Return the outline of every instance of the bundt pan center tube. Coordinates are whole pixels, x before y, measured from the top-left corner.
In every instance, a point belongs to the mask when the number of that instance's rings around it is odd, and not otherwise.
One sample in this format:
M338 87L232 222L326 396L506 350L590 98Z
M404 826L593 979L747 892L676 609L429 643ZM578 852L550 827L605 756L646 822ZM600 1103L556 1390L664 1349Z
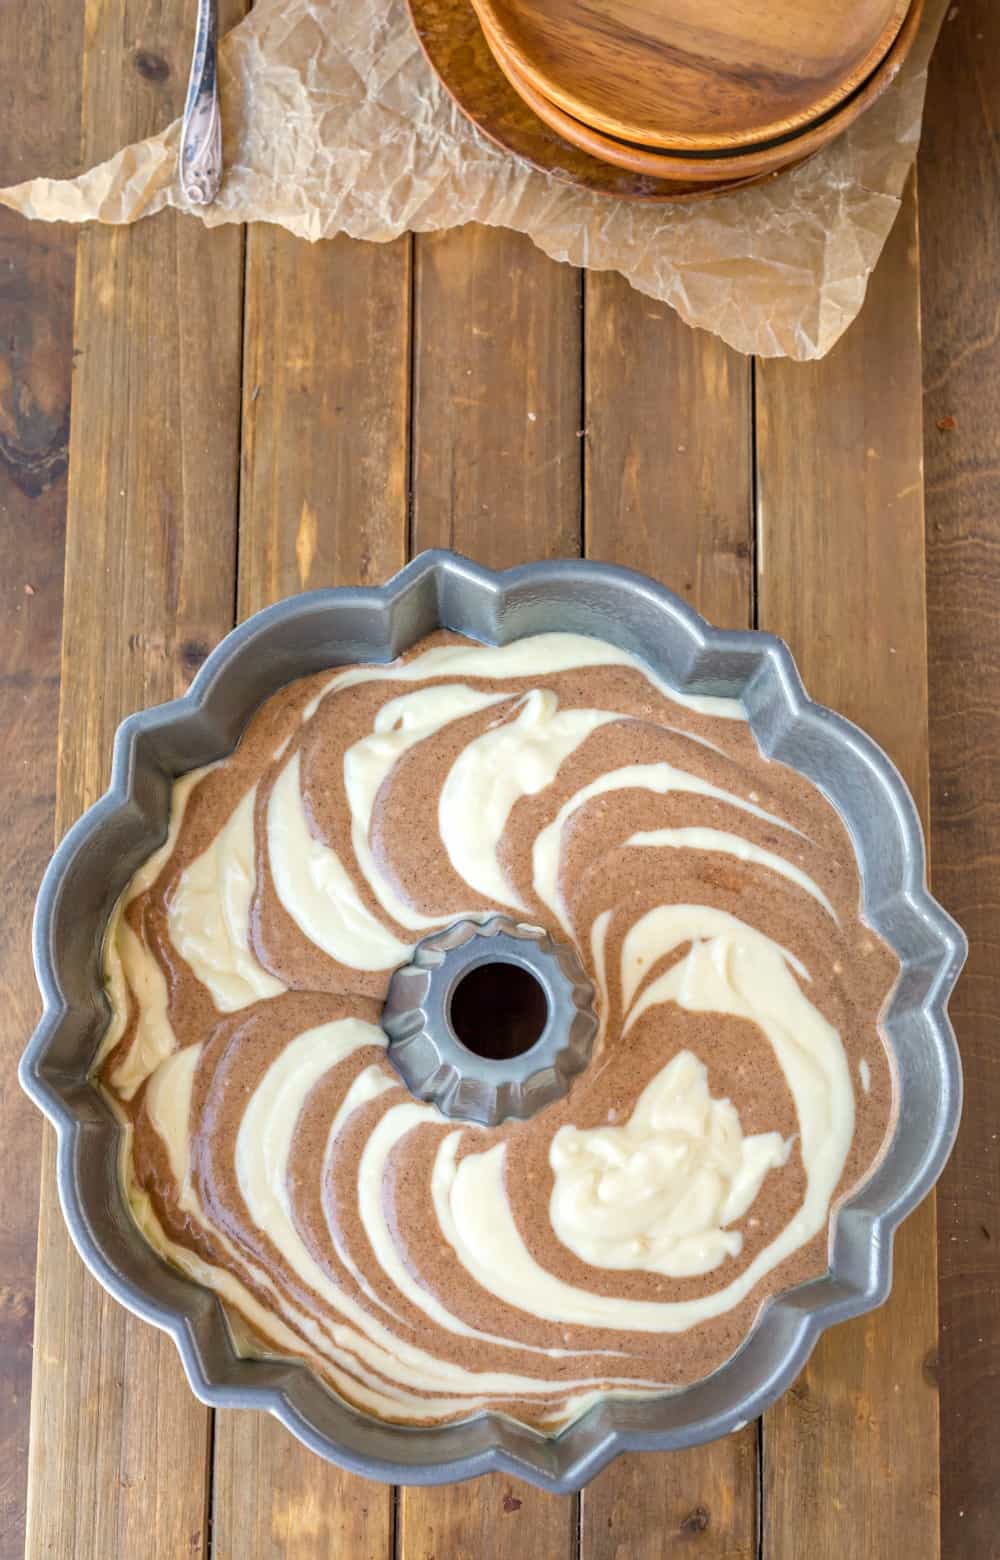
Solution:
M621 1451L688 1447L729 1433L762 1413L798 1374L823 1328L881 1304L890 1288L892 1236L900 1221L932 1187L950 1151L960 1113L961 1073L945 1006L966 954L962 933L926 891L923 842L914 806L895 768L873 742L842 718L807 699L786 646L763 633L715 631L667 590L631 571L589 562L542 563L494 575L449 552L424 553L383 588L320 590L282 602L240 625L210 656L184 698L130 717L118 731L110 789L62 841L42 884L35 921L35 962L45 1007L22 1061L21 1082L58 1130L58 1190L73 1239L91 1270L120 1302L173 1335L195 1394L210 1405L267 1409L317 1453L368 1477L407 1484L448 1482L499 1469L558 1493L578 1489ZM849 832L860 873L863 918L900 961L900 974L880 1024L895 1066L896 1117L890 1143L871 1175L835 1216L828 1273L770 1299L742 1346L719 1368L682 1389L646 1397L604 1396L554 1436L489 1411L455 1423L409 1427L369 1417L339 1398L301 1361L246 1355L218 1297L163 1261L141 1234L127 1202L122 1173L124 1130L107 1097L89 1080L110 1018L101 955L110 916L137 869L165 841L175 778L228 756L261 703L294 680L339 665L388 662L440 627L492 646L552 632L589 636L634 656L680 695L740 700L760 753L805 777L831 802ZM393 979L383 1017L389 1059L412 1093L461 1125L530 1118L557 1101L588 1066L595 1037L593 989L573 950L538 928L497 916L480 923L466 919L427 937ZM465 1047L459 1007L463 988L488 960L486 943L540 1001L534 1029L513 1055Z

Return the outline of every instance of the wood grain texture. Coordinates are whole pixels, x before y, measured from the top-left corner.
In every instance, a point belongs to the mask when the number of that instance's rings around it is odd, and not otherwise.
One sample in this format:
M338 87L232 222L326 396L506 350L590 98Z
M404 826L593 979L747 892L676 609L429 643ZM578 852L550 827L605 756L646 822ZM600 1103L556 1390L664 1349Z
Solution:
M6 210L0 212L0 624L0 739L7 757L0 773L0 879L4 886L4 913L0 921L0 1137L4 1164L0 1202L0 1560L20 1560L24 1550L38 1203L42 1123L16 1081L16 1063L39 1012L30 948L33 898L52 845L71 372L75 229L33 226ZM41 0L35 7L0 6L0 59L18 62L0 78L0 186L21 180L39 157L54 170L76 172L79 137L79 55L83 20L78 10L64 16L58 0ZM52 92L66 112L55 116L40 111Z
M721 626L748 627L752 620L751 404L749 363L714 337L687 329L669 309L634 291L618 275L591 274L586 278L585 353L586 412L585 535L587 555L635 568L665 582ZM581 1560L655 1560L673 1553L746 1559L755 1554L757 1479L756 1431L752 1425L733 1437L683 1454L626 1456L615 1461L582 1494Z
M61 834L106 785L114 728L124 713L179 693L232 618L236 494L241 236L237 230L213 234L169 216L130 231L88 232L81 236L77 279L75 413L72 423L56 832ZM171 1341L125 1313L84 1271L65 1230L53 1183L53 1139L47 1129L40 1225L27 1546L29 1555L177 1557L203 1541L209 1414L192 1398Z
M392 1560L392 1490L387 1487L345 1474L312 1454L272 1417L243 1410L216 1413L211 1557L215 1560Z
M31 927L34 895L52 847L63 574L63 555L71 373L73 248L60 235L49 256L41 255L23 225L0 221L0 533L3 538L3 569L0 578L0 740L6 753L0 805L0 878L5 886L4 914L0 921L0 1131L4 1160L0 1260L0 1558L13 1560L23 1554L41 1132L39 1116L17 1085L17 1058L40 1013L31 962Z
M577 556L580 544L580 273L548 260L525 239L508 231L471 227L416 239L413 440L413 550L445 544L488 566L502 568L540 557ZM572 1560L576 1550L576 1503L573 1497L554 1497L501 1475L439 1488L400 1489L397 1556L405 1560Z
M244 617L279 597L319 585L380 583L405 561L409 347L410 240L368 246L342 237L310 247L277 227L258 225L249 232L246 291L239 617Z
M108 776L114 727L125 712L178 693L232 619L239 407L241 235L236 229L210 235L199 225L169 214L130 230L82 232L76 278L74 416L72 420L56 823L59 835L101 791ZM67 1235L54 1188L52 1134L46 1129L41 1201L27 1529L28 1556L157 1557L174 1560L204 1545L209 1415L191 1396L172 1343L125 1313L85 1272ZM178 2L150 10L125 2L85 8L82 154L88 161L158 127L176 108L168 84L182 96L187 9Z
M759 513L758 562L759 626L787 638L811 693L868 729L900 767L926 820L928 780L923 484L921 454L919 296L915 199L910 189L858 321L828 358L811 366L766 361L757 367ZM931 1197L908 1219L896 1240L893 1295L884 1309L827 1333L797 1383L764 1419L764 1554L770 1560L934 1558L939 1552L938 1404L934 1375L937 1339L935 1208Z
M527 239L508 230L471 225L463 229L420 236L416 246L414 368L413 547L451 546L499 569L536 557L575 555L579 549L580 461L580 274L546 259Z
M259 226L248 233L238 597L240 618L303 588L381 582L405 562L409 351L410 243L405 238L391 245L363 244L344 238L310 247L277 228ZM216 1418L213 1495L213 1556L223 1560L389 1560L392 1542L392 1491L337 1470L309 1452L272 1418L249 1412L219 1413Z
M721 627L749 627L752 620L752 523L750 374L748 361L705 332L689 330L667 306L636 292L619 275L588 274L586 286L586 555L631 567L662 580Z
M507 1476L489 1475L466 1484L428 1488L404 1488L399 1491L399 1520L396 1555L402 1560L526 1560L575 1560L577 1530L577 1502L573 1496L552 1496Z
M1000 978L996 958L996 861L1000 846L997 782L1000 722L993 690L1000 668L1000 257L1000 163L1000 11L987 0L972 0L956 8L944 27L932 65L919 171L925 374L924 436L927 485L933 876L935 891L965 928L970 940L970 960L951 1007L963 1055L966 1088L962 1128L938 1192L941 1329L942 1554L949 1560L1000 1557L1000 1421L995 1410L1000 1383L1000 1055L995 1041L1000 1010Z

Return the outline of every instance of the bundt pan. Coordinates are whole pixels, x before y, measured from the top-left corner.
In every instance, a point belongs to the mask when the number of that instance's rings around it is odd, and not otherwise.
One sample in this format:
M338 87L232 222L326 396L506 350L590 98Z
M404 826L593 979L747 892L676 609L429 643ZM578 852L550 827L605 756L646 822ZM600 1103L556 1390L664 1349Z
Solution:
M903 1217L929 1192L949 1153L960 1113L960 1065L945 1006L965 956L963 934L926 891L924 847L914 805L896 769L873 742L845 720L808 700L785 644L763 633L716 631L668 591L636 573L589 562L541 563L495 575L445 551L423 554L381 589L323 589L282 602L240 625L210 656L184 698L127 718L117 733L111 787L65 837L44 878L36 912L34 952L45 1012L20 1064L21 1083L58 1131L58 1189L71 1235L92 1273L129 1309L172 1334L195 1394L211 1406L267 1409L315 1452L363 1476L407 1484L442 1483L501 1469L556 1493L578 1489L621 1451L683 1448L725 1435L761 1414L796 1377L825 1327L878 1306L890 1289L892 1236ZM109 913L128 879L165 836L172 778L230 753L256 706L292 679L338 663L389 660L439 625L492 644L555 629L598 636L636 654L682 691L741 697L760 749L812 779L845 819L860 863L866 919L897 952L903 969L884 1025L898 1065L899 1121L890 1148L864 1189L837 1214L829 1273L771 1301L741 1349L711 1376L681 1391L645 1400L606 1400L550 1439L497 1415L440 1428L402 1428L371 1420L340 1401L301 1363L240 1357L218 1299L164 1264L138 1234L119 1184L121 1129L87 1076L109 1017L101 983L100 950Z

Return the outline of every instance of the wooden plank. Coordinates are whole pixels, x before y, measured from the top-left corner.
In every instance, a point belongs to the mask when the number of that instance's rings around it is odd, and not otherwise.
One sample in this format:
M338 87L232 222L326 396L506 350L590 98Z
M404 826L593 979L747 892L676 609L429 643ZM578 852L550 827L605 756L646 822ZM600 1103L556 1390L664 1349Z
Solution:
M951 1007L962 1048L966 1087L962 1129L938 1194L940 1326L942 1555L1000 1557L1000 1424L994 1406L1000 1359L1000 1067L995 1037L1000 1004L1000 980L995 957L995 863L1000 846L996 793L1000 716L990 690L1000 668L1000 465L1000 324L996 280L1000 265L1000 174L996 155L1000 124L1000 11L987 0L957 6L945 26L933 61L919 171L923 297L931 773L931 814L935 889L970 937L970 962Z
M720 627L750 627L752 620L752 526L750 372L748 361L705 332L689 330L667 306L638 293L615 273L588 274L586 296L586 551L589 556L631 567L662 580Z
M239 398L242 237L237 229L211 235L195 222L168 215L129 231L86 230L80 237L76 292L74 415L72 420L56 825L60 835L107 783L114 725L127 711L178 693L232 618ZM46 1131L41 1199L26 1549L29 1556L72 1555L77 1560L189 1554L204 1543L209 1414L190 1394L172 1343L125 1313L87 1276L68 1239L55 1193L53 1139ZM137 3L105 4L90 0L84 11L83 159L95 159L165 123L182 93L190 20L180 0L150 15Z
M413 548L447 544L489 566L504 567L538 557L574 555L579 551L580 481L580 285L578 273L547 259L519 234L475 226L416 240L413 448ZM494 1475L468 1484L399 1491L398 1554L406 1560L505 1560L526 1555L569 1560L576 1548L576 1503L572 1497L553 1497L515 1480Z
M390 245L366 245L343 238L310 247L277 228L258 226L249 231L246 291L242 502L240 532L239 613L241 618L284 595L323 584L379 584L406 561L410 243L404 239Z
M639 294L614 274L592 274L586 282L586 554L636 568L664 581L720 626L747 627L751 622L752 552L750 370L748 362L705 333L691 331L667 308ZM750 1427L719 1443L673 1456L632 1455L618 1459L582 1493L582 1560L651 1560L693 1544L700 1556L748 1557L755 1553L756 1430Z
M546 259L520 233L471 225L463 230L424 235L417 240L414 372L413 548L452 547L498 569L540 557L570 556L579 553L580 288L577 273Z
M241 234L234 230L214 235L169 216L131 231L85 232L80 241L77 290L75 411L72 425L56 830L61 834L107 783L114 727L125 712L178 693L231 620L236 492ZM209 1416L189 1392L172 1342L129 1316L85 1273L66 1234L54 1187L52 1134L47 1132L40 1223L28 1521L28 1555L177 1557L203 1535Z
M32 226L6 210L0 213L0 521L4 566L0 582L0 734L6 754L0 836L0 881L4 883L5 909L0 926L0 1138L4 1154L3 1209L0 1230L0 1560L20 1560L24 1550L38 1201L42 1135L40 1118L16 1083L16 1062L40 1011L31 965L32 900L52 844L72 345L75 229ZM75 171L79 134L79 58L83 16L57 14L53 0L33 6L0 7L0 58L18 63L7 75L0 146L0 186L22 180L42 158L47 166ZM51 95L64 109L59 115L39 115L33 106Z
M868 729L898 763L926 819L928 777L923 488L921 462L919 295L915 201L911 190L875 275L862 316L826 360L803 368L780 362L761 362L757 371L759 508L758 567L759 625L788 639L810 691ZM847 1553L883 1560L911 1555L930 1560L938 1554L938 1407L933 1368L937 1338L935 1207L931 1198L906 1222L897 1240L893 1295L884 1309L827 1333L798 1382L764 1420L764 1555L839 1560Z
M410 247L407 238L391 245L366 245L343 238L310 247L279 229L261 226L249 232L245 320L242 488L239 547L239 616L301 589L336 584L379 583L406 561ZM310 1453L275 1421L257 1413L219 1412L216 1423L212 1553L220 1560L335 1560L389 1560L392 1543L392 1490L349 1476Z
M366 1560L389 1560L392 1548L392 1489L343 1473L310 1452L273 1418L246 1411L217 1412L213 1495L212 1556L246 1560Z
M0 878L5 886L5 912L0 927L0 1133L4 1154L4 1208L0 1229L0 1558L10 1560L23 1553L41 1133L41 1121L16 1082L16 1062L40 1010L31 964L31 925L34 893L52 847L61 624L72 339L73 246L60 235L49 262L26 231L0 219L0 273L13 279L0 285L0 312L6 325L0 345L0 530L4 539L4 566L0 589L0 740L7 755L0 837Z

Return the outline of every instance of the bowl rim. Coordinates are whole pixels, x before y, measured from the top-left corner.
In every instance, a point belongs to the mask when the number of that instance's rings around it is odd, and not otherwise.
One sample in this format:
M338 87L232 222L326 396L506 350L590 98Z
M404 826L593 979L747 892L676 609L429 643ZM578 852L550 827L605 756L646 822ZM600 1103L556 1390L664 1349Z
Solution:
M109 789L70 829L52 857L38 893L32 950L44 1010L18 1066L21 1085L57 1130L57 1187L68 1230L85 1264L117 1301L173 1337L194 1395L213 1407L252 1407L269 1411L312 1450L352 1472L397 1484L437 1484L502 1470L556 1494L577 1490L622 1451L685 1448L727 1435L759 1416L798 1376L824 1327L877 1307L890 1292L894 1230L936 1182L953 1145L961 1110L962 1068L946 1005L967 954L966 936L928 891L922 831L913 800L895 766L873 740L846 719L808 698L787 645L765 631L716 629L667 588L632 570L588 560L551 561L494 573L446 550L423 552L381 587L333 587L294 596L262 610L232 630L209 655L185 695L127 717L117 730ZM136 800L136 785L149 763L148 743L204 720L244 662L264 670L271 641L291 625L367 614L385 627L385 660L428 631L426 623L397 632L402 611L414 605L447 628L469 604L507 640L540 630L524 622L555 609L571 617L582 592L603 604L621 639L636 638L631 622L645 614L675 647L671 681L682 690L717 691L739 684L754 734L767 756L780 758L787 741L805 739L821 760L836 747L851 755L850 774L886 803L880 828L892 831L892 890L869 905L864 865L858 854L868 918L919 980L920 1004L886 1018L886 1027L921 1034L930 1048L933 1112L906 1120L914 1172L902 1187L869 1207L902 1138L899 1130L872 1178L838 1210L829 1272L769 1302L738 1352L707 1379L654 1398L605 1398L552 1438L492 1412L430 1430L385 1424L349 1408L302 1363L241 1356L218 1296L171 1270L135 1230L118 1240L96 1224L122 1189L106 1184L110 1164L116 1176L122 1131L87 1078L108 1010L92 974L81 977L86 1000L72 999L60 939L65 900L79 881L81 861L109 830L128 826L146 857L152 850L150 822L165 834L165 808L157 824ZM683 1399L697 1403L739 1365L734 1381L763 1364L751 1385L683 1425L657 1424L655 1409ZM895 915L917 940L918 955L904 959L880 922ZM87 1051L70 1069L52 1059L59 1044ZM268 688L238 712L237 738L263 697ZM91 1189L87 1175L105 1178L104 1201ZM848 827L858 855L853 822L827 791ZM326 1416L337 1421L337 1437L316 1422ZM160 767L161 804L172 776ZM100 936L119 891L108 897ZM622 613L624 593L635 613Z
M581 150L556 133L533 112L510 84L490 49L478 19L468 0L406 0L409 17L422 53L437 82L458 111L490 143L558 181L596 196L651 205L691 204L749 187L772 175L725 179L709 186L691 181L634 174Z
M581 90L579 72L574 85L553 74L554 44L543 42L544 26L537 17L533 36L529 24L526 35L524 9L516 0L470 0L489 38L492 53L498 44L523 80L574 120L605 136L646 146L683 152L708 151L735 152L764 141L792 136L840 106L880 66L904 24L909 0L883 0L883 16L876 30L869 29L869 38L861 53L845 63L842 73L813 99L769 122L708 132L691 129L655 127L652 118L643 123L627 117L627 105L614 108L614 98ZM660 95L668 105L673 102L668 81ZM572 60L579 50L569 49L563 58Z
M800 164L845 132L896 80L913 46L923 20L924 0L911 0L898 31L872 70L842 99L812 119L785 133L743 144L712 149L680 146L650 146L622 139L577 118L557 102L546 97L537 84L521 73L515 60L506 53L500 40L491 35L489 20L479 14L479 22L497 66L528 108L560 137L579 150L626 171L651 178L689 180L711 187L729 180L756 179Z

